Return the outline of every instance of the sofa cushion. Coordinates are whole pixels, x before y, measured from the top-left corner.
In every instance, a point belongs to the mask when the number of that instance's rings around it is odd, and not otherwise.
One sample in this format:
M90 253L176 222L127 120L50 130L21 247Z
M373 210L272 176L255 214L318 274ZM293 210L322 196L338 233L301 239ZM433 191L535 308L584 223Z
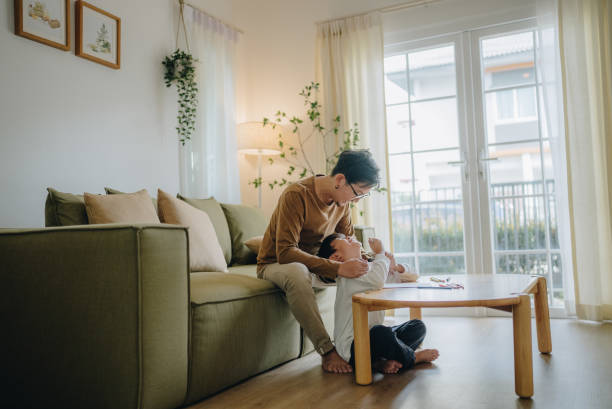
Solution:
M263 236L268 224L268 220L260 209L251 206L227 204L221 204L227 220L231 237L232 247L232 257L231 264L255 264L257 255L248 248L243 242L255 236Z
M115 194L123 194L127 193L116 189L114 189L109 187L105 187L104 189L106 193L106 194L110 195ZM151 197L152 202L155 209L158 210L158 205L157 200L155 197ZM133 192L131 193L135 193L137 192Z
M144 189L135 193L103 196L87 193L84 194L85 206L90 224L113 223L159 223L159 219L157 215L147 192Z
M248 265L238 265L230 266L228 269L229 273L243 275L255 278L259 278L257 276L257 265L255 264L250 264Z
M240 274L209 273L191 273L191 326L192 330L188 394L185 404L190 404L203 398L299 356L301 340L299 326L293 316L281 291L269 282ZM249 269L239 269L243 273L248 274Z
M230 273L214 272L199 272L191 274L191 303L198 305L209 303L223 302L247 298L269 293L281 292L281 290L272 283L268 281L250 277L246 271L241 274L235 274L235 270L230 270Z
M166 193L159 189L158 194L159 214L160 220L164 223L182 225L188 227L190 265L191 271L227 271L227 267L222 250L217 239L214 228L208 215L204 212Z
M263 236L255 236L245 241L244 244L256 255L258 255L260 249L262 244L263 238Z
M232 258L232 244L228 224L224 213L219 203L213 197L206 199L188 198L178 194L177 197L189 204L207 213L215 229L217 237L223 251L226 262L229 266Z
M83 195L78 195L60 192L52 188L47 188L48 193L45 205L45 227L79 225L88 225L88 220Z

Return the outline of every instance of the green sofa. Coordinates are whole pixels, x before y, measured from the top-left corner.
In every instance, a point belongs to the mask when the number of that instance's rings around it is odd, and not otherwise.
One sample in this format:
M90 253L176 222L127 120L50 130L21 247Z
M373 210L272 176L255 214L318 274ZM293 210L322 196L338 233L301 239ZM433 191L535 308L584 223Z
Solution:
M1 342L0 382L2 407L21 408L176 408L196 402L248 378L311 352L313 348L291 313L282 292L271 283L256 277L256 265L231 263L228 272L189 272L187 231L184 227L158 224L110 225L81 225L0 231L0 287L4 291L0 301L0 321L4 330ZM329 333L333 333L333 308L335 288L316 290L318 304ZM46 224L58 224L57 203L46 201ZM228 251L226 238L219 240L229 257L237 244L235 227L230 232L232 250ZM232 211L223 213L230 218L241 212L238 206ZM72 222L79 223L78 213Z

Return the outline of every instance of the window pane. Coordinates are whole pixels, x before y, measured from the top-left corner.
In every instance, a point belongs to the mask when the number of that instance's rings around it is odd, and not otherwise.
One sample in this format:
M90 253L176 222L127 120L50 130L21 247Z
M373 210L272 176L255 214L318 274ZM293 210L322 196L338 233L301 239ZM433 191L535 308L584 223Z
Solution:
M495 199L491 200L491 218L493 223L494 245L494 250L523 250L546 249L546 227L545 222L543 197L535 197L515 198Z
M417 203L417 210L416 217L418 226L417 235L419 241L418 252L435 252L464 251L463 234L464 223L461 181L461 167L449 165L448 162L458 161L460 157L459 150L444 151L415 154L414 159L416 179L415 184Z
M502 255L496 255L496 274L507 274L546 275L548 271L547 259L545 254L506 254Z
M414 154L415 180L416 195L419 201L427 201L436 200L435 198L445 197L457 199L461 199L461 166L452 166L448 162L460 161L460 154L458 150L452 150Z
M399 264L403 264L408 266L409 271L413 272L416 271L415 264L415 257L413 256L398 256L397 250L395 253L395 258L397 263Z
M552 299L552 304L558 306L562 306L564 297L563 292L563 267L562 262L561 255L557 253L551 254L552 274L552 286L553 290Z
M524 194L543 193L542 182L542 174L539 142L528 142L513 144L489 146L488 151L489 151L488 158L493 159L486 162L489 168L489 178L492 189L497 189L504 185L509 185L516 189L513 194Z
M411 158L410 154L403 154L401 155L394 155L389 157L389 172L390 176L392 216L393 228L394 251L397 253L407 253L414 252L414 234L412 225L413 213L413 187Z
M489 143L502 143L539 138L537 116L535 116L535 100L532 101L533 105L529 106L530 102L526 102L522 103L515 95L520 90L506 90L504 91L497 91L486 94L486 123L487 139ZM517 106L515 106L515 101L519 101ZM526 114L534 110L529 116ZM520 95L525 99L525 94Z
M485 90L497 88L535 83L534 59L533 44L533 36L532 32L526 32L483 40L481 52Z
M393 225L393 235L394 251L396 254L407 253L414 253L414 238L412 226L412 206L408 204L402 205L394 206L392 211Z
M412 187L412 166L410 154L403 154L399 155L393 155L389 157L389 169L391 184L391 190L394 195L392 195L392 203L403 203L411 199Z
M450 98L441 100L413 103L411 105L412 113L413 135L413 147L414 151L437 149L453 147L459 147L459 142L456 98Z
M536 113L536 102L535 87L531 87L529 88L522 88L516 90L517 94L518 114L519 118L528 117L535 117Z
M418 273L421 275L435 275L458 274L466 274L465 261L464 256L427 256L419 255L418 260L419 264Z
M500 120L506 119L510 119L514 118L514 98L512 90L507 90L494 93L496 97L497 113L497 119Z
M549 221L550 237L550 244L551 248L556 249L560 249L559 240L558 222L557 213L556 198L554 194L549 193L548 200ZM551 180L547 182L548 187L555 182ZM550 193L550 187L548 188Z
M463 251L464 246L463 237L463 209L461 200L449 202L422 204L417 207L418 238L419 242L418 248L419 252L436 252Z
M408 91L406 71L406 55L399 55L397 56L388 57L384 59L385 81L385 94L386 104L392 104L406 102L408 101Z
M411 91L411 100L424 99L456 95L456 84L454 46L453 45L410 53L408 56L409 71Z
M410 152L410 124L408 104L401 104L403 105L398 105L387 107L387 125L388 145L389 153Z

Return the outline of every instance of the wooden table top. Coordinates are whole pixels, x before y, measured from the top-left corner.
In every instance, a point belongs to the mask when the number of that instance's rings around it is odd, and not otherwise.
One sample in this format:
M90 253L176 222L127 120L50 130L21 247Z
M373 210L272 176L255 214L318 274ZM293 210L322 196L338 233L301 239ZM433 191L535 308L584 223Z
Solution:
M452 283L461 283L465 289L433 289L392 287L355 294L352 300L376 309L386 309L408 307L447 307L470 306L483 306L487 307L515 305L519 303L519 295L532 292L537 283L539 276L512 274L486 275L482 274L478 275L472 274L468 275L449 275ZM425 283L432 283L428 277L421 277L419 281ZM447 277L445 274L437 277Z

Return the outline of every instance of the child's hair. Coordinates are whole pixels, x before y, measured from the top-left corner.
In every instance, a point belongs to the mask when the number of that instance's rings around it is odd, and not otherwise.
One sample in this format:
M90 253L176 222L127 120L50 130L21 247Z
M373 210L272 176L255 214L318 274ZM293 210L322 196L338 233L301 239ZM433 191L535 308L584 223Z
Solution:
M336 250L332 247L331 243L337 239L342 239L346 237L343 233L334 233L327 236L323 241L318 251L317 256L322 258L329 259L333 255Z

